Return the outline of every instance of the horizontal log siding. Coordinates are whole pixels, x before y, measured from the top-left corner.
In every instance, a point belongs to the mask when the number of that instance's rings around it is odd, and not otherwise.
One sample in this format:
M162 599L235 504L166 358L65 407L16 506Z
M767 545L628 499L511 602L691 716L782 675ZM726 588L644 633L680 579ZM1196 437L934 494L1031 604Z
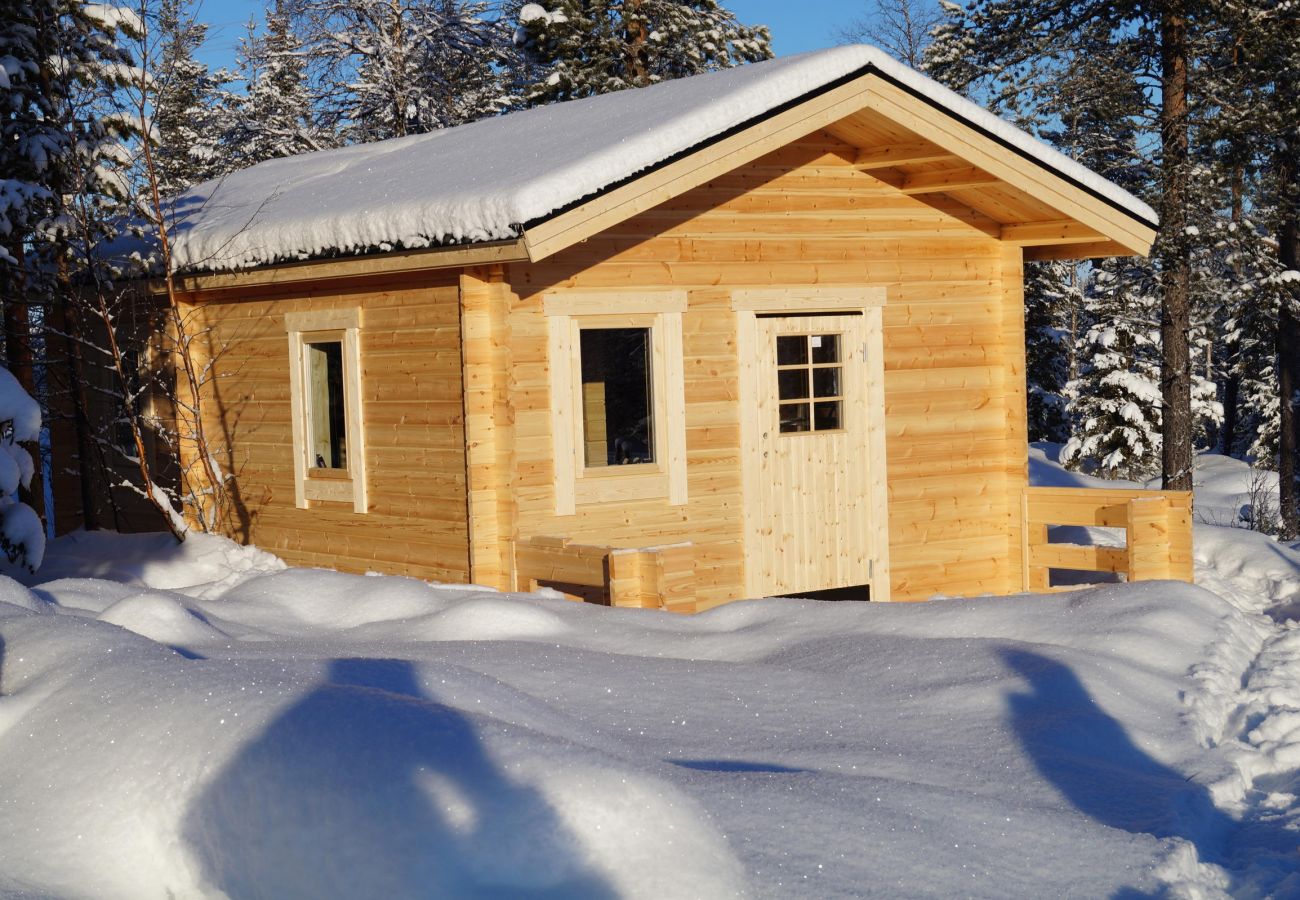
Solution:
M469 577L462 383L457 274L443 272L424 275L421 281L371 278L366 285L321 284L253 293L236 300L217 292L202 299L199 310L221 352L216 368L221 374L208 394L208 426L223 446L222 464L237 475L236 509L229 531L237 539L256 544L297 565L325 566L351 572L380 571L442 581L466 581ZM308 510L295 508L287 340L284 323L285 313L359 306L363 309L360 344L365 445L370 512L354 514L350 504L314 502Z
M889 289L884 324L892 579L894 599L1007 591L1021 577L1010 546L1027 451L1009 419L1023 414L1023 402L1006 396L1023 390L1023 346L1012 346L1018 307L1007 325L1004 313L1016 299L1003 289L1004 254L992 223L938 195L909 198L851 166L857 150L826 134L799 142L655 208L536 265L511 264L507 276L518 298L511 316L513 362L509 390L516 417L517 460L513 483L519 536L564 535L578 542L636 546L685 540L696 542L696 590L701 609L737 597L743 581L736 332L729 302L731 288L800 285L882 285ZM676 508L656 500L579 507L578 516L555 518L553 511L546 333L540 294L570 288L629 290L673 287L689 290L689 308L683 320L690 503Z

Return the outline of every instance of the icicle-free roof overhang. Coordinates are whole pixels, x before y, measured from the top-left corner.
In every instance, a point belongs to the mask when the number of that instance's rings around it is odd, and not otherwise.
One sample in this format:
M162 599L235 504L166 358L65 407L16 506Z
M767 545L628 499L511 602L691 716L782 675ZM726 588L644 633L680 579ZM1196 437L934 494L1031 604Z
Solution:
M172 243L174 269L184 273L264 273L260 280L294 280L293 271L318 268L301 262L350 257L357 273L546 258L638 213L815 131L826 130L856 149L855 165L865 174L917 197L946 196L973 210L977 226L1002 240L1025 246L1027 259L1147 254L1155 235L1157 215L1147 204L1045 144L870 46L851 46L778 59L638 89L542 107L421 135L273 160L196 187L178 198ZM205 280L247 283L247 276Z

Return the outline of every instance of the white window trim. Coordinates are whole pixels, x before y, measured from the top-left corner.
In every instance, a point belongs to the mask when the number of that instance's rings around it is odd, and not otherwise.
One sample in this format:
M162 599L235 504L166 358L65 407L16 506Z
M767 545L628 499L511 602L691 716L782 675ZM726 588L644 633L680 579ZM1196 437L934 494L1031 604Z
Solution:
M295 506L309 509L311 501L350 502L357 514L369 511L365 472L364 430L362 425L360 340L361 312L359 307L343 309L287 313L285 319L289 349L292 433L295 483ZM312 477L308 433L308 406L305 393L307 381L305 346L313 342L313 335L342 332L348 469L346 477Z
M574 515L578 505L665 498L670 506L687 503L687 480L682 315L687 305L686 292L675 291L571 292L543 295L543 312L547 319L551 417L554 457L555 515ZM654 409L655 463L624 467L586 467L580 449L582 442L580 332L581 328L646 327L651 329L651 366Z

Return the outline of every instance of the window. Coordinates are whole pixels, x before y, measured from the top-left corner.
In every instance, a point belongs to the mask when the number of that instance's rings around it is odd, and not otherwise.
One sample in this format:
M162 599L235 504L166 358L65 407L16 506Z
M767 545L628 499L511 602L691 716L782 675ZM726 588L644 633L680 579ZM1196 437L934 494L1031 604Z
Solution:
M285 320L289 343L291 403L296 506L307 509L314 501L351 503L355 512L368 511L365 477L361 406L359 341L360 309L350 309L288 313Z
M587 468L655 462L653 391L651 364L651 328L582 328L580 338L584 463Z
M314 469L346 469L347 442L346 438L342 340L305 341L309 401L307 408L309 425L307 431L310 441L309 451Z
M556 515L573 515L578 505L663 499L673 506L686 503L685 410L681 318L687 302L684 291L656 291L621 294L576 291L543 296L543 309L548 324L555 501Z
M837 334L777 335L776 355L778 372L779 427L781 433L819 432L842 429L843 406L841 349L841 336Z

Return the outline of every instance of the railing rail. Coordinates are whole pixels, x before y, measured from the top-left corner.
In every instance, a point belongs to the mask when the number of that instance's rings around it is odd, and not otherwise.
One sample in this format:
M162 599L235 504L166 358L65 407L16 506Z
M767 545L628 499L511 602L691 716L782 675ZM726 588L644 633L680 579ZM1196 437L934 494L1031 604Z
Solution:
M1142 490L1028 487L1023 495L1024 539L1024 590L1032 591L1050 590L1050 570L1063 569L1125 574L1128 581L1167 579L1193 581L1191 492ZM1115 547L1048 542L1049 526L1095 526L1125 529L1126 546Z

